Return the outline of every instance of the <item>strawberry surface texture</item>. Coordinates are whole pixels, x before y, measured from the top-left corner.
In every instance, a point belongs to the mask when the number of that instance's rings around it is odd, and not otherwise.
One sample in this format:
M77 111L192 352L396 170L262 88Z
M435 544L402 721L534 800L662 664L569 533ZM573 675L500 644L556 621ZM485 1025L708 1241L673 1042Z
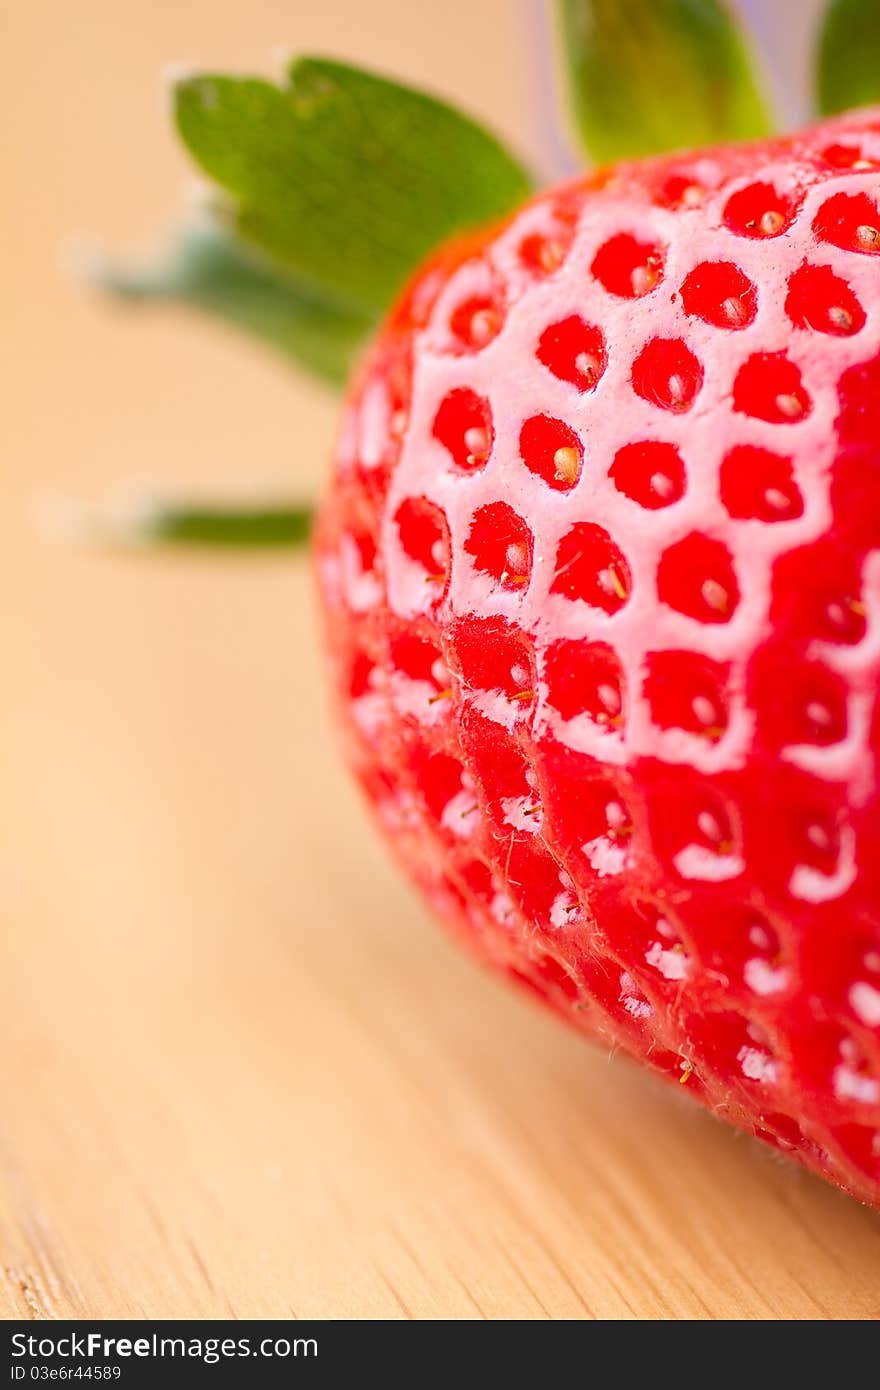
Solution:
M503 226L447 248L416 277L368 352L351 390L317 538L317 565L335 682L353 765L395 854L444 921L480 957L527 986L578 1028L647 1062L720 1116L781 1149L865 1201L880 1204L880 707L880 109L824 122L796 136L617 165L537 197Z

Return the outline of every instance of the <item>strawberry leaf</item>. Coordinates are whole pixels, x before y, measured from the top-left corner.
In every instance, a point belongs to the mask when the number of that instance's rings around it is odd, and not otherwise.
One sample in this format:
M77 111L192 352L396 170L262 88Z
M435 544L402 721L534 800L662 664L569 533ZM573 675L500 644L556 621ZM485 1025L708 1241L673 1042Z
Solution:
M334 385L344 384L355 352L373 325L373 319L360 310L349 310L313 297L224 229L206 221L180 228L155 264L130 268L103 261L88 266L88 277L96 286L124 301L174 302L198 309L248 333Z
M64 533L77 539L130 549L166 547L217 549L300 549L307 543L311 532L313 512L309 506L272 500L249 503L211 502L148 498L127 503L90 508L74 507L65 509L62 528Z
M527 174L491 134L452 108L424 94L343 64L305 57L292 63L284 88L260 79L205 75L186 78L175 89L176 122L182 138L198 164L232 196L234 218L242 234L283 262L310 292L368 313L381 312L427 253L452 234L498 219L516 207L531 190Z
M761 137L769 131L768 115L753 75L749 54L735 23L717 0L559 0L560 21L574 115L583 145L596 162L602 163L730 140Z
M877 102L880 98L880 6L876 0L829 0L820 40L818 72L818 95L820 110L824 116Z
M139 537L139 541L167 545L256 549L300 548L307 542L311 531L312 513L311 508L284 504L234 508L165 503L156 505L148 517Z

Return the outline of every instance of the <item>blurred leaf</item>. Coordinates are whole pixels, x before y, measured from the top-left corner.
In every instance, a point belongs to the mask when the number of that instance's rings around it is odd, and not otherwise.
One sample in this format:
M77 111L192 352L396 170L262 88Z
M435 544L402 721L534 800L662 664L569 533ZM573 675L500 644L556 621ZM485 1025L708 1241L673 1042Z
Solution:
M531 190L526 172L492 135L463 115L427 95L342 64L314 58L295 60L283 89L261 79L205 75L183 79L175 88L176 121L182 138L198 164L234 198L241 232L288 266L302 284L320 296L373 313L382 312L423 257L451 235L497 219L515 208Z
M280 500L247 503L194 501L148 498L131 502L92 507L67 502L54 504L46 519L54 532L70 539L132 549L167 547L214 549L300 549L307 543L311 532L313 513L312 507Z
M749 53L733 19L718 0L559 0L562 36L575 120L585 149L600 164L677 149L763 136L771 129L766 108L754 77Z
M360 310L350 310L313 298L224 229L206 221L179 229L156 264L132 268L101 262L89 267L88 276L99 287L124 300L177 302L197 308L253 335L314 373L337 385L345 382L354 355L371 328L374 321Z
M301 548L309 539L312 522L312 508L282 504L234 508L230 506L211 507L197 504L166 503L155 506L139 536L139 541L165 545L254 549Z
M880 0L829 0L820 40L818 71L818 95L820 110L824 116L880 101Z

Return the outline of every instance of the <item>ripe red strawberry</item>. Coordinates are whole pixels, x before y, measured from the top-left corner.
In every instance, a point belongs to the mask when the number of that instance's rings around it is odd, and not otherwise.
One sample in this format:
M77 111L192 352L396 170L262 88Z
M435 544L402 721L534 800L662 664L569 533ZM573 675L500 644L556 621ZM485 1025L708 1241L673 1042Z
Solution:
M864 1199L880 1205L880 704L880 107L880 16L861 0L828 0L817 50L817 97L826 116L857 103L866 109L787 138L742 145L771 129L746 42L722 0L557 0L574 118L588 155L606 168L523 206L532 178L491 132L434 98L331 59L297 57L279 82L206 73L180 78L173 93L177 129L201 169L223 189L223 219L186 229L159 267L102 277L127 298L177 298L236 324L327 379L344 380L351 356L414 270L439 245L377 335L354 381L316 544L331 656L354 766L402 863L461 939L583 1029L627 1048L718 1112ZM309 509L288 503L230 509L180 504L137 513L135 534L153 541L261 546L302 542Z
M538 197L497 231L450 248L418 275L378 338L352 389L318 538L318 565L336 680L355 767L398 857L438 911L475 952L531 988L578 1027L620 1045L679 1083L718 1114L783 1149L863 1199L880 1203L880 824L877 681L880 664L880 110L867 110L786 139L624 164Z

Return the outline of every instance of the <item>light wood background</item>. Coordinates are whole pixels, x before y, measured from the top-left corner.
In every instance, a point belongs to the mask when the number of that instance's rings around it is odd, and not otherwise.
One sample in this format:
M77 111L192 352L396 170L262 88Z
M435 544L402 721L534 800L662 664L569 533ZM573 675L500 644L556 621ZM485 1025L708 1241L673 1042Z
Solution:
M265 69L278 45L341 51L442 87L541 151L522 40L496 41L523 18L518 3L455 1L435 11L436 33L408 0L328 0L320 7L291 0L78 0L77 5L15 4L2 98L7 200L0 273L5 334L2 386L0 833L0 1220L0 1308L5 1316L684 1318L873 1318L880 1315L880 1220L715 1123L619 1059L608 1059L460 959L387 864L339 765L324 711L308 575L296 561L130 560L78 553L45 541L31 522L34 499L53 490L97 495L117 479L230 484L251 478L320 480L336 406L249 347L174 314L123 315L94 303L59 273L59 248L69 235L96 229L118 247L160 230L184 172L157 98L157 71L167 58Z

